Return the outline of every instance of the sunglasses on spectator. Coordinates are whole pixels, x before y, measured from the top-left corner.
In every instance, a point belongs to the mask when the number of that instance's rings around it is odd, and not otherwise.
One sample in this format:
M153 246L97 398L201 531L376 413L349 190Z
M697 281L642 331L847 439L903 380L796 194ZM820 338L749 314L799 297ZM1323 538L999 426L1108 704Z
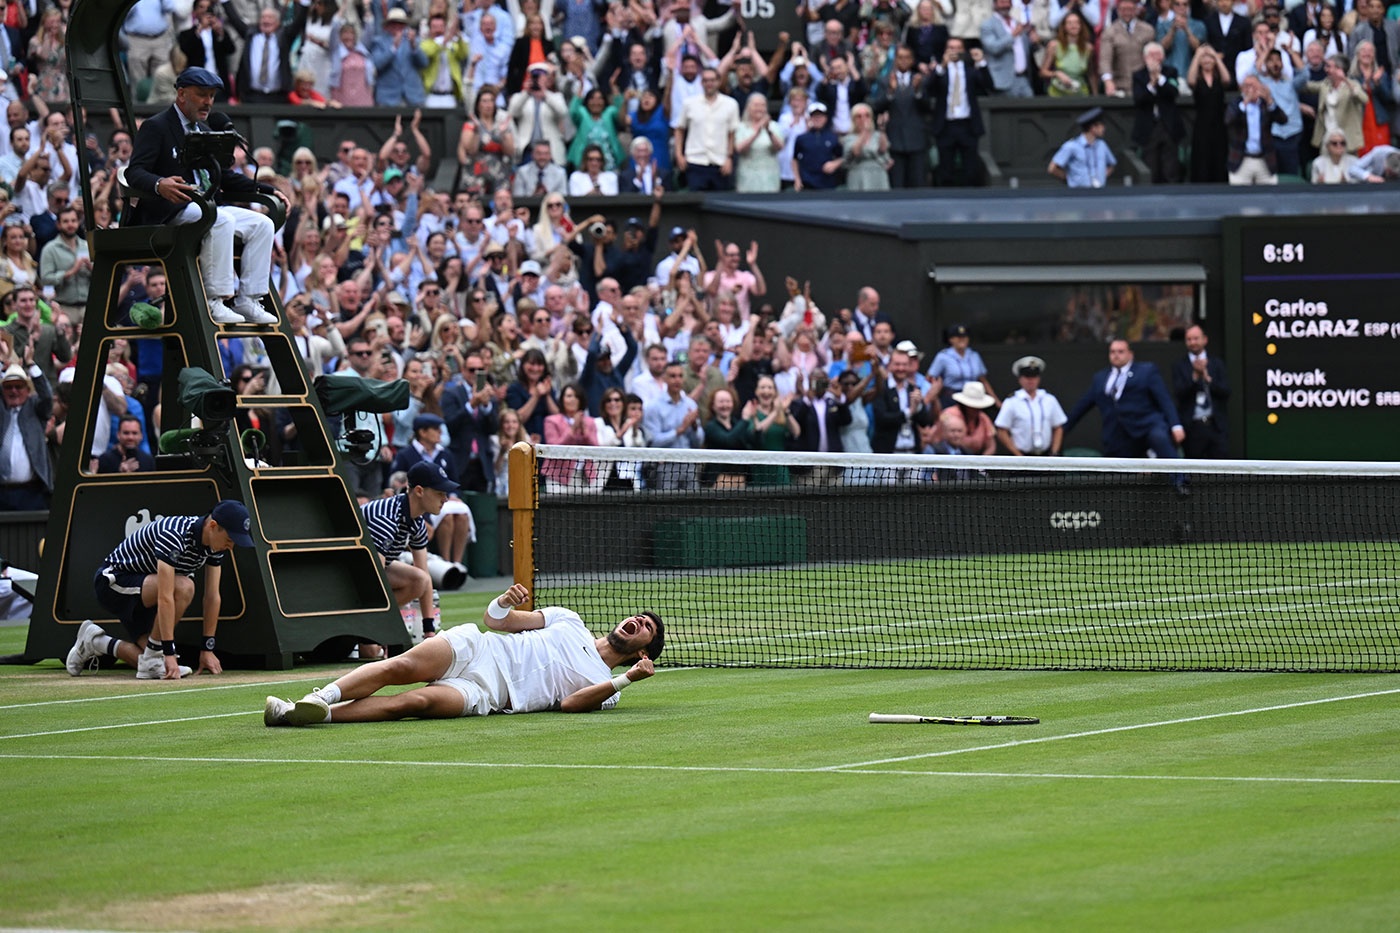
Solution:
M373 350L363 350L361 351L350 351L350 355L358 357L368 357L373 354Z

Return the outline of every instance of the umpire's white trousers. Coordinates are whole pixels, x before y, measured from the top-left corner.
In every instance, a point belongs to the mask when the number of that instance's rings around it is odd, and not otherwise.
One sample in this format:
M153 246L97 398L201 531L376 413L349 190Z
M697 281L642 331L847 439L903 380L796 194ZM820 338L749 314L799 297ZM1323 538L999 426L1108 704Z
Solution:
M203 240L200 253L200 265L208 298L225 298L239 293L256 298L267 294L270 286L271 254L275 231L271 220L265 215L245 208L221 205L217 207L216 218ZM203 214L198 205L191 203L171 221L174 225L181 225L197 222ZM236 276L234 268L234 236L243 241L241 276Z

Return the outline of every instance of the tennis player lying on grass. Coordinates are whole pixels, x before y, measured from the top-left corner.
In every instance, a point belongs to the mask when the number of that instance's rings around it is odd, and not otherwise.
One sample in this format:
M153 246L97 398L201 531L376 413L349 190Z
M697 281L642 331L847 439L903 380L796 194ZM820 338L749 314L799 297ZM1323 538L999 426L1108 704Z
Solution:
M656 613L644 612L622 621L605 637L595 638L574 611L556 606L528 612L516 608L528 599L528 590L518 583L489 603L482 621L498 635L465 625L452 628L396 657L365 665L294 703L275 697L267 697L264 718L266 726L304 726L328 722L361 722L396 720L409 717L446 718L502 712L532 712L556 709L565 712L585 712L614 706L623 687L654 674L653 659L662 653L665 629ZM390 696L374 696L382 687L425 682L425 686ZM612 668L630 666L627 672L612 678Z

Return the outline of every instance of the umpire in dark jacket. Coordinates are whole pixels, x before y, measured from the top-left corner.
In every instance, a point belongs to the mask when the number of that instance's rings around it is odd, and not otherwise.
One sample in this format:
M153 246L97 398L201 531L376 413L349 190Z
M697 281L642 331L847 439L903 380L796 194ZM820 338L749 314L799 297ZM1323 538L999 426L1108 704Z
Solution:
M191 199L191 193L214 191L212 170L187 166L181 158L187 135L210 132L209 120L215 95L224 82L205 68L191 67L176 77L176 103L143 122L134 139L132 160L126 170L126 182L138 199L128 226L190 224L200 220L201 210ZM218 324L274 324L278 319L263 308L269 291L274 225L265 214L220 202L215 221L205 235L200 249L200 263L212 319ZM222 202L259 192L274 195L286 203L286 199L271 185L261 184L225 166L218 173L218 199ZM234 274L234 236L244 241L240 273Z

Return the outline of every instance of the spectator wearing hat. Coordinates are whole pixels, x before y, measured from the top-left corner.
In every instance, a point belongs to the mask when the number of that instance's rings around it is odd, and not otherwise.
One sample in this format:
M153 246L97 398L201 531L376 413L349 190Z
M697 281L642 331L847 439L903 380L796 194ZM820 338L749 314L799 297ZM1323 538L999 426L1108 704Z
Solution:
M87 620L79 628L76 641L66 658L67 673L78 677L91 663L105 656L121 660L136 669L136 679L178 679L192 673L190 667L179 664L174 636L176 625L194 600L194 574L203 567L202 632L197 673L222 673L222 666L215 652L221 602L220 585L224 556L235 547L252 547L251 520L246 506L230 498L217 503L207 515L164 516L145 523L107 555L94 574L93 585L97 601L121 622L129 641L108 636L102 628Z
M978 352L970 347L970 332L965 324L953 324L947 331L947 346L936 354L927 372L931 393L938 398L943 406L952 406L953 394L962 390L970 382L980 382L995 404L997 397L988 380L986 365Z
M1225 365L1218 357L1207 353L1208 338L1199 324L1186 328L1184 338L1187 354L1172 365L1172 383L1178 419L1184 430L1183 453L1189 459L1222 459L1228 456L1228 403L1230 391Z
M668 233L669 252L655 267L655 277L663 286L670 281L673 268L678 265L681 269L690 273L693 281L699 281L704 269L704 262L702 252L696 247L698 240L694 230L688 230L681 226L673 226Z
M421 106L426 98L424 82L420 73L428 67L430 60L417 42L415 32L408 27L408 14L402 9L395 7L383 14L383 18L369 45L370 56L376 70L375 103L381 107ZM371 4L378 22L383 5Z
M309 9L309 0L297 0L292 21L286 27L281 24L281 9L274 7L264 8L259 12L256 31L252 29L238 17L233 4L225 4L224 9L229 15L229 23L244 41L244 51L236 74L236 91L240 101L251 103L286 103L293 87L291 46L303 33ZM217 89L223 87L221 78L217 85L211 85Z
M932 390L932 382L918 371L923 355L914 342L908 339L887 345L889 349L883 352L879 352L880 340L886 331L893 334L893 324L881 321L883 326L875 328L876 339L871 345L879 355L883 365L887 363L895 349L908 356L915 368L911 378L927 399L937 396Z
M797 136L793 146L792 170L795 191L807 189L823 190L836 188L840 180L839 172L844 163L841 141L830 125L827 107L820 102L810 102L807 109L807 131Z
M428 524L429 516L439 515L450 497L461 488L440 464L422 459L407 470L407 486L403 492L390 497L372 499L361 506L362 515L374 547L383 562L396 604L402 607L417 599L425 637L436 634L438 626L438 610L433 604L433 582L427 567L427 546L431 537ZM410 552L412 564L406 563L399 559L404 551Z
M543 197L550 195L563 195L568 191L569 178L566 169L552 160L552 149L549 140L541 139L533 144L530 150L530 160L519 166L515 171L512 187L513 196L522 198Z
M942 430L949 420L956 418L964 427L964 437L959 445L965 453L987 456L995 454L997 437L995 426L988 412L997 403L980 382L968 381L962 390L952 394L953 407L946 408L938 416L938 429L933 436L935 441L942 439Z
M1066 182L1069 188L1102 188L1116 166L1116 159L1103 138L1105 127L1102 108L1095 107L1081 114L1076 121L1080 129L1079 134L1062 144L1056 152L1047 168L1048 173Z
M22 350L23 364L11 363L0 377L0 394L4 402L3 431L0 435L0 511L43 511L48 509L53 485L52 468L47 451L46 425L53 408L50 384L33 360L33 348L30 344L16 343Z
M530 67L524 88L508 98L507 111L514 124L515 157L517 161L523 161L533 153L535 144L542 141L549 143L552 163L562 166L566 160L566 137L573 138L573 125L569 115L569 106L563 95L554 89L553 69L543 62Z
M126 180L139 194L130 225L191 224L202 218L201 209L191 201L190 193L205 187L206 171L184 167L177 155L187 133L207 131L214 96L223 81L204 68L187 68L177 79L176 104L145 120L137 132ZM214 222L201 243L200 264L211 316L216 324L274 324L277 319L262 306L269 290L274 227L267 215L242 207L219 204ZM274 195L291 208L285 196L273 185L257 182L227 166L221 172L220 199L232 199L255 192ZM239 270L235 274L233 241L236 236L244 242Z
M1015 361L1012 366L1013 375L1019 380L1020 388L1004 401L995 421L996 435L1007 452L1014 456L1059 456L1063 445L1063 427L1067 419L1061 405L1054 395L1040 389L1040 380L1045 368L1045 362L1037 356L1026 356Z
M430 413L421 413L412 422L413 439L397 453L390 467L390 474L401 472L410 473L415 466L424 462L439 466L450 479L459 476L457 465L449 449L442 444L445 423L443 418ZM428 520L431 526L430 537L437 542L438 554L447 562L460 565L470 536L471 524L469 513L454 509L429 516ZM451 493L448 500L457 500L456 493Z

